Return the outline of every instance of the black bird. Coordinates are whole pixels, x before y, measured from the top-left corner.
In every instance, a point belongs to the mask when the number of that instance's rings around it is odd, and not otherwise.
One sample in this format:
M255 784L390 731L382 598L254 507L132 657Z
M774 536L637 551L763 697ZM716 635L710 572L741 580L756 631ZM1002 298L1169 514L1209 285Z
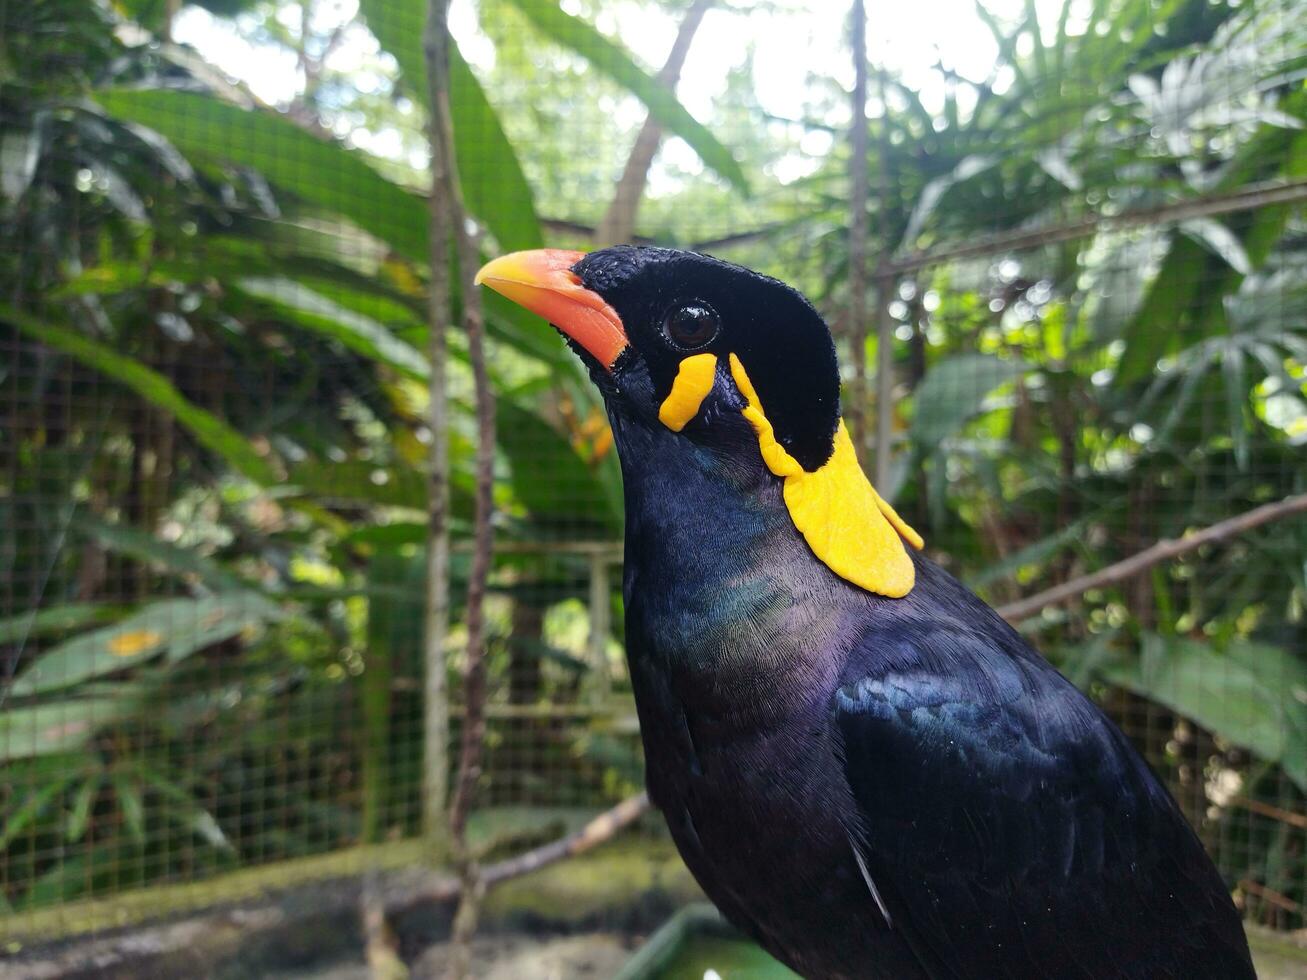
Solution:
M729 920L789 966L809 978L1166 978L1238 980L1255 976L1239 917L1219 875L1171 797L1114 724L987 605L919 552L921 540L874 491L860 468L840 416L838 364L829 329L805 298L781 282L707 256L659 248L615 247L587 254L547 250L508 255L483 267L477 280L547 318L569 338L603 394L623 469L626 506L625 602L628 654L646 753L648 787L692 873Z

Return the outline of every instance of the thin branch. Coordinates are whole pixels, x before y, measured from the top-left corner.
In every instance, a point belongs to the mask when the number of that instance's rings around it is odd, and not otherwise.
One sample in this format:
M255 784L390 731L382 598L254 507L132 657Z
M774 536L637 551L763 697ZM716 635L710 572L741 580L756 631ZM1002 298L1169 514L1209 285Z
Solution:
M469 358L473 371L478 433L473 551L466 603L467 643L464 698L466 714L462 728L459 770L449 818L451 831L456 841L461 839L480 767L481 744L484 736L485 664L484 599L491 558L493 469L495 408L486 365L484 322L479 291L474 282L478 248L468 228L455 157L453 125L448 98L448 37L446 0L430 0L425 44L428 67L430 110L430 139L434 172L440 175L434 191L440 195L449 220L448 228L456 247L464 326L468 335Z
M794 228L797 223L792 218L782 221L774 222L762 227L718 237L691 242L683 247L693 251L710 251L764 240L778 233ZM564 218L543 217L539 219L542 228L553 234L574 235L597 241L599 232L597 227L583 222ZM658 239L633 232L624 238L627 243L649 245L658 243Z
M1035 229L1025 229L977 238L970 242L907 255L889 263L888 271L900 274L959 259L974 258L1071 241L1102 231L1169 224L1197 218L1233 213L1281 204L1290 204L1307 200L1307 178L1297 180L1265 182L1245 186L1233 192L1149 208L1133 210L1117 215L1095 215L1081 220Z
M514 857L483 867L480 872L480 881L487 888L537 871L560 860L582 854L610 840L650 810L650 803L647 793L642 792L624 800L595 817L579 830ZM421 903L450 901L458 897L462 888L462 881L456 876L441 876L401 895L393 896L387 904L387 912L392 916Z
M1087 591L1127 580L1155 566L1206 545L1233 537L1270 522L1307 512L1307 493L1284 498L1175 539L1165 539L1128 558L1092 573L1071 580L1022 600L999 607L997 613L1012 622L1028 619L1046 608L1080 596Z
M1109 216L1097 215L1077 221L1035 229L1026 229L978 238L959 245L944 245L932 250L911 253L889 262L883 272L899 275L959 259L975 258L1084 238L1101 230L1119 230L1139 226L1172 224L1193 218L1235 213L1278 204L1289 204L1307 200L1307 180L1256 183L1227 193ZM757 242L793 226L793 222L780 222L713 239L701 240L688 246L692 251L708 251ZM563 220L543 219L547 227L556 225L561 230L588 233L588 226Z
M1303 913L1303 906L1276 890L1245 877L1239 881L1239 887L1251 894L1285 911L1295 915Z
M481 293L473 281L479 258L475 241L468 232L452 151L452 128L446 104L443 111L449 138L446 147L460 279L464 324L468 337L468 357L473 373L477 433L473 535L473 547L465 607L467 645L464 684L465 719L462 728L459 771L450 816L451 829L457 838L462 836L478 779L485 731L486 671L486 638L484 604L493 550L493 474L495 435L495 402L488 375Z
M633 146L609 207L602 220L596 234L597 244L601 246L628 242L633 233L638 209L647 179L647 175L662 139L662 127L648 114ZM705 15L716 0L696 0L686 12L666 61L657 77L658 82L670 91L674 90L695 35Z
M543 229L551 234L574 235L593 241L597 240L598 230L596 226L572 219L541 217L539 222ZM631 244L655 244L655 240L647 236L641 236L633 233L627 237L626 241Z
M594 818L579 830L513 858L507 859L483 869L483 878L488 886L536 871L559 860L579 855L611 839L650 810L650 802L646 791L625 800Z
M1255 813L1301 829L1307 830L1307 814L1299 813L1254 799L1237 795L1229 802L1233 806L1237 806Z
M710 251L765 240L776 234L793 229L797 224L792 218L782 221L772 222L765 226L714 238L697 241L688 246L692 251Z

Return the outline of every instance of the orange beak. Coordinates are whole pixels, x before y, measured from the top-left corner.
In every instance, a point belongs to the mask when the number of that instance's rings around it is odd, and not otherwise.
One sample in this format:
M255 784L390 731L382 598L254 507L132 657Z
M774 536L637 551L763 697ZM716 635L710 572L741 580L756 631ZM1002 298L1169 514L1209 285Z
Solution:
M620 318L614 309L598 294L583 287L571 268L586 253L557 249L539 249L512 253L493 260L481 268L475 278L475 283L487 286L530 311L543 317L580 345L609 371L629 342Z

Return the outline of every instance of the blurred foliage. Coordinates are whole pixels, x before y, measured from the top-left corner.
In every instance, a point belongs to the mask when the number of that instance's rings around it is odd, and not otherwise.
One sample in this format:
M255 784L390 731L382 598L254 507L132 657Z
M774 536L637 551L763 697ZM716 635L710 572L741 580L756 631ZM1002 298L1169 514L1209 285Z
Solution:
M0 345L0 580L13 583L0 625L4 696L0 725L0 906L20 909L417 831L420 812L421 635L426 489L424 102L418 0L364 0L352 21L321 0L202 3L259 51L290 55L301 77L298 95L274 108L167 36L167 3L52 0L0 7ZM1307 490L1307 242L1300 207L1269 205L929 265L900 278L889 308L897 337L896 500L941 560L999 604L1268 500ZM889 76L871 113L871 226L886 257L1307 178L1307 9L1270 0L1096 0L1052 24L978 11L1001 55L986 80L948 74L939 105ZM802 119L776 119L757 101L753 57L732 68L712 119L697 121L601 23L603 5L482 0L475 58L455 57L451 81L459 166L486 253L552 242L584 246L645 109L696 152L705 172L667 162L640 221L645 238L711 250L794 282L823 308L847 348L848 165L843 94L832 75L811 78ZM1273 891L1280 903L1244 895L1248 912L1275 925L1302 925L1304 833L1265 811L1300 812L1307 797L1307 525L1264 527L1025 624L1044 650L1141 739L1232 877ZM542 323L488 296L498 428L500 539L491 606L496 721L490 732L486 798L517 803L597 802L627 792L641 780L617 635L604 639L601 671L588 633L589 559L581 552L521 550L562 538L613 541L621 530L620 479L600 405L574 359ZM465 348L451 336L453 519L458 532L470 518L472 422ZM456 553L451 678L456 692L464 555ZM765 16L738 4L713 17Z

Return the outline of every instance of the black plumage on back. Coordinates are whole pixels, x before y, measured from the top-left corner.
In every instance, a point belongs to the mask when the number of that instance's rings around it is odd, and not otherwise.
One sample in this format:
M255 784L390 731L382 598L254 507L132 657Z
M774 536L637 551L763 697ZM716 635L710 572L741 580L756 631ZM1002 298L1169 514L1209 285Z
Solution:
M594 357L592 334L561 321L604 395L623 467L627 509L625 591L628 654L645 747L649 789L691 871L727 917L784 962L809 978L1034 978L1243 980L1254 975L1242 927L1225 885L1168 793L1112 722L978 598L923 555L892 538L911 557L912 589L897 597L851 583L839 559L845 540L799 532L796 514L812 515L812 495L862 492L839 466L838 380L829 333L807 301L781 283L705 257L659 249L620 248L593 253L573 263L559 293L581 287L628 341L612 362ZM884 509L832 498L827 519L852 535ZM696 326L688 349L675 329L679 317Z
M1225 886L1177 806L1114 724L983 603L938 567L922 559L916 590L877 619L853 649L833 698L832 715L843 746L844 769L858 806L861 856L888 909L929 977L1246 977L1252 974L1243 932Z

